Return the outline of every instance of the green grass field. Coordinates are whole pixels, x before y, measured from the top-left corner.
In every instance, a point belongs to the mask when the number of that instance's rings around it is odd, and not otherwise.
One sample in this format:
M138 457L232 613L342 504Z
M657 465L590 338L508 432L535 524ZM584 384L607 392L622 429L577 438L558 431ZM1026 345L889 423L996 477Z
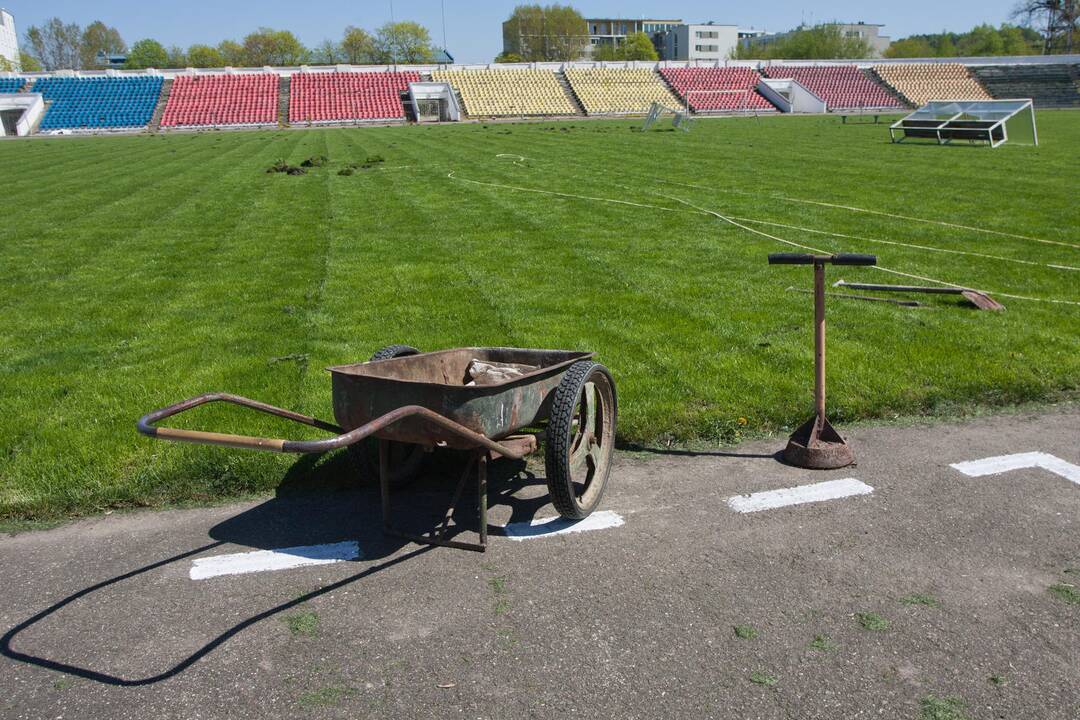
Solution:
M975 312L948 296L917 309L845 300L830 301L830 408L836 422L942 413L1075 396L1080 383L1080 113L1040 113L1041 148L890 145L885 125L847 125L832 117L704 120L690 132L634 132L640 121L344 129L0 142L0 163L8 179L0 225L0 368L4 384L0 431L0 519L40 519L126 506L201 501L271 489L290 471L301 478L312 466L291 457L156 442L137 435L133 423L142 412L209 390L226 390L332 420L327 365L365 359L380 346L403 341L427 350L473 344L592 349L613 369L620 395L620 436L627 443L723 443L748 433L789 428L809 414L812 354L811 298L786 288L811 286L808 268L768 267L765 255L794 248L738 228L680 202L751 221L747 226L820 250L876 253L886 268L990 291L1009 307L1006 313ZM238 411L207 409L181 423L218 430L296 436L295 428ZM264 172L277 158L295 163L322 154L331 162L300 177ZM830 269L830 280L919 282L872 269ZM801 198L962 225L968 229L798 202ZM377 155L386 161L346 176L339 170Z

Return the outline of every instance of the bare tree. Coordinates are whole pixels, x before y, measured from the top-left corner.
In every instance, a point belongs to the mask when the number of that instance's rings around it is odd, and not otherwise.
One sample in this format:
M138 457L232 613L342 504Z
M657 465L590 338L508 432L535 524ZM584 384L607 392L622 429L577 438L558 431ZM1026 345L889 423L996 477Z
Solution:
M32 53L42 64L46 70L71 69L79 69L83 66L81 61L82 31L78 24L65 24L59 17L53 17L44 23L43 27L31 26L26 31L26 42L32 48Z
M1072 53L1074 45L1074 38L1080 30L1077 25L1080 20L1080 0L1023 0L1014 8L1013 16L1027 26L1036 29L1044 38L1043 53L1048 54L1059 52Z

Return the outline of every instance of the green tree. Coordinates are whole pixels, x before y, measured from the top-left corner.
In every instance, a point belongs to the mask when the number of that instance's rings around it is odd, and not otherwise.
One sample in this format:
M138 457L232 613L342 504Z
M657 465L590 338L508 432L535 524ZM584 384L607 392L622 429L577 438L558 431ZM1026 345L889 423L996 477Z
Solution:
M243 46L237 42L232 40L225 40L218 45L217 50L221 56L225 67L242 67L246 64Z
M261 28L246 36L243 42L245 65L253 67L266 66L283 66L304 64L308 57L308 51L290 31L277 31L267 28Z
M504 52L495 57L495 63L521 63L525 62L524 58L517 54L512 52Z
M430 62L435 57L428 30L420 24L409 21L386 23L377 30L374 43L381 62L410 64Z
M25 34L26 44L30 46L32 53L46 70L80 69L82 64L81 51L82 31L78 24L65 24L59 17L52 17L40 27L30 25Z
M899 40L892 43L883 55L888 58L924 58L935 57L937 53L936 49L932 46L928 40L922 37L912 37Z
M183 68L188 66L188 59L186 51L179 46L173 45L166 50L167 56L166 67L171 68Z
M617 44L607 44L599 46L595 49L592 56L594 60L604 61L627 60L658 61L658 54L649 36L645 32L630 33L623 43Z
M20 58L21 70L24 72L38 72L43 70L43 67L37 58L25 51L20 51Z
M133 44L128 53L125 68L130 69L165 68L168 64L168 54L164 46L156 40L150 39L143 39Z
M862 59L871 57L872 49L864 38L857 36L845 36L838 24L828 23L811 27L803 27L774 40L754 42L748 45L739 46L736 55L741 59Z
M574 7L555 4L544 6L537 4L525 4L516 6L507 22L503 26L503 42L504 52L517 54L527 61L570 61L580 59L588 46L588 29L583 16Z
M957 47L958 55L968 57L999 56L1004 54L1005 45L1002 37L995 28L987 24L982 24L960 37Z
M221 52L216 48L201 44L195 44L188 48L187 55L188 66L198 68L217 68L225 66L225 61Z
M106 55L123 53L128 49L117 28L106 26L102 21L95 21L86 27L82 32L80 46L80 55L82 68L92 68L98 66L98 54Z
M340 45L329 39L324 39L321 43L311 50L309 60L312 64L331 65L339 63L344 60L344 53Z
M378 54L374 38L363 29L352 26L348 26L345 30L341 46L346 63L357 65L368 64L374 64L378 62Z

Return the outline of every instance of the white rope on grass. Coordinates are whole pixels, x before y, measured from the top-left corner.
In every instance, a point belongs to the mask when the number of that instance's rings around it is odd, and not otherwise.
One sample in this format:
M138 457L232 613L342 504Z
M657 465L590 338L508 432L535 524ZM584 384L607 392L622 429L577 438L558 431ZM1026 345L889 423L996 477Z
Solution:
M680 209L602 197L590 196L487 182L458 177L455 170L447 174L449 179L479 186L596 202L600 202L670 212L687 212ZM680 203L697 211L695 214L703 214L713 216L746 231L789 246L825 255L833 254L824 250L781 238L747 226L736 220L725 216L715 211L699 207L689 202L673 196L657 195ZM966 285L962 285L875 265L874 269L895 275L960 289L976 289ZM979 290L987 294L1013 299L1029 301L1080 306L1080 302L1074 301L1032 297L985 290ZM755 222L750 219L742 222Z
M665 198L678 202L725 221L736 227L784 244L811 250L822 255L833 255L824 250L796 243L768 233L746 227L739 222L718 213L714 210L703 208L671 195L660 194L661 198ZM942 280L937 280L932 277L928 277L881 266L870 266L875 270L905 277L915 280L962 289L978 289L967 285L959 285ZM1080 302L1073 300L1057 300L1050 298L1034 298L1024 295L1012 295L1008 293L999 293L995 290L977 290L981 293L1016 300L1029 300L1033 302L1051 302L1057 304L1080 305Z
M1037 238L985 228L964 225L949 222L890 213L882 211L790 197L774 194L767 194L769 198L790 202L814 205L882 216L911 221L937 225L999 236L1079 249L1080 244ZM657 178L658 182L692 188L736 194L755 195L755 193L674 181Z
M976 252L925 246L916 244L850 235L774 222L737 217L733 216L734 219L755 224L764 225L853 240L897 246L927 251L969 256L1005 262L1070 271L1080 271L1080 267L1042 263L1034 261L999 256Z
M609 203L670 212L686 212L676 208L671 208L655 205L636 203L630 201L608 198L588 196L532 188L528 188L474 180L455 176L457 171L451 171L448 175L449 179L480 186L490 187L509 190L567 198Z

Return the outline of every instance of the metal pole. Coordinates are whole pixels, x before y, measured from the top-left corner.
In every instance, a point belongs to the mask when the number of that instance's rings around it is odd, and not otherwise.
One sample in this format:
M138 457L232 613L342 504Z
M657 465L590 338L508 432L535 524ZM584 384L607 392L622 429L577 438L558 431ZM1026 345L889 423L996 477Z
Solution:
M815 276L815 403L818 425L823 426L826 418L825 405L825 394L826 390L825 375L825 268L823 262L815 262L814 266Z

